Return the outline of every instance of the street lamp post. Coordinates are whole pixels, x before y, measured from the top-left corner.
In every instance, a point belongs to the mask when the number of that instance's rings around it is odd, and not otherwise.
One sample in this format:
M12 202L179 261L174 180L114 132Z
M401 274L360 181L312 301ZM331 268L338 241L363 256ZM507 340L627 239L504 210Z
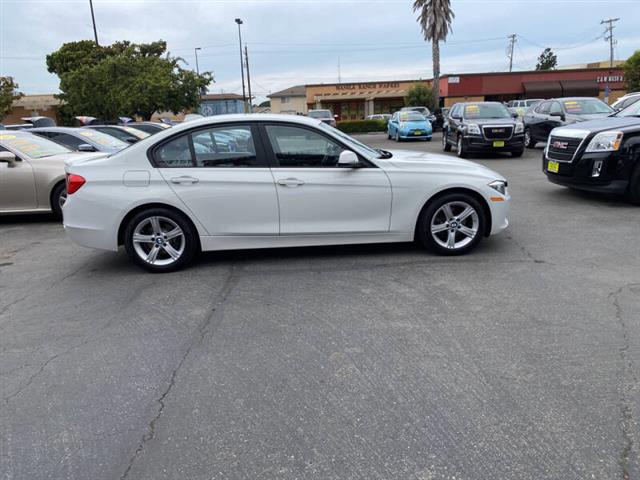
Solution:
M247 109L246 100L245 86L244 77L244 67L242 47L241 26L244 22L239 18L235 18L235 22L238 26L239 41L240 61L241 70L242 86L243 110L245 111L242 113L246 113Z
M89 0L91 13L93 26L95 41L97 47L99 44L98 39L97 30L94 13L93 5L92 0Z
M196 72L198 76L200 75L199 72L198 53L199 50L201 50L201 47L198 47L194 48L196 67ZM202 100L202 89L203 88L199 87L199 99Z

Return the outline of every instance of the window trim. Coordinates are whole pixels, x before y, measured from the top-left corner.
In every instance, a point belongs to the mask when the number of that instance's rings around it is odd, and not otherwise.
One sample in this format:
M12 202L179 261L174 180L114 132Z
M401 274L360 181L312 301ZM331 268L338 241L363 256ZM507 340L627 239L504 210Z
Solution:
M266 128L268 126L278 126L295 127L311 131L339 145L345 150L351 151L357 155L360 162L363 164L361 168L380 168L368 159L337 138L327 134L319 129L308 125L289 122L269 121L259 122L259 129L265 149L269 159L270 168L295 169L308 169L325 170L344 169L344 167L324 167L320 166L314 167L299 167L281 166L271 144Z
M239 122L228 122L203 125L175 133L164 139L147 149L147 158L154 168L165 168L169 169L178 168L211 169L225 169L240 168L244 170L248 169L263 168L270 168L269 158L263 144L262 139L259 135L259 131L256 122L237 121ZM197 132L214 129L228 127L236 127L243 126L250 129L256 153L256 157L259 161L259 165L243 167L210 167L197 165L194 145L192 135ZM156 151L168 143L182 136L187 136L191 157L191 166L172 167L159 165L156 159Z

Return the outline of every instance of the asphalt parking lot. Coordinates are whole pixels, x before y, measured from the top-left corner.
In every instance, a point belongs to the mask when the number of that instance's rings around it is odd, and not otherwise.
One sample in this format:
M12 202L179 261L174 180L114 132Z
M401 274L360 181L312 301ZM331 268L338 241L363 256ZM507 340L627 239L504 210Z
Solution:
M88 250L69 243L60 224L47 217L0 217L0 479L460 479L640 479L640 261L640 209L613 198L575 192L549 184L542 173L539 148L516 160L507 156L473 158L508 177L513 198L510 230L486 241L470 256L451 258L435 257L410 244L207 253L187 271L152 276L137 269L123 254ZM441 152L438 134L432 142L404 142L398 147ZM359 137L374 147L399 148L377 133Z

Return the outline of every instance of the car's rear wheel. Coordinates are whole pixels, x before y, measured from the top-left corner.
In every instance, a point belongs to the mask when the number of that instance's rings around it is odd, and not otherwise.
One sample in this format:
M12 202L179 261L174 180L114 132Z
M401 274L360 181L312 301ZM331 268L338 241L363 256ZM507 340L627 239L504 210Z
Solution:
M462 135L458 135L457 142L457 149L456 153L459 158L466 158L468 155L466 150L464 146L464 142L463 137Z
M127 224L124 234L125 249L130 258L141 267L151 272L168 272L178 270L190 262L198 251L197 233L183 215L167 208L151 208L135 214Z
M524 139L525 147L531 149L535 147L537 142L534 139L531 134L530 130L527 127L524 132Z
M626 194L627 200L636 205L640 205L640 164L639 162L631 176Z
M442 139L442 145L443 151L448 152L452 151L451 150L451 146L448 142L447 139L447 135L445 130L443 128Z
M67 198L66 185L63 181L57 185L53 188L51 195L51 208L53 213L57 218L62 219L62 208Z
M473 196L463 193L450 193L436 199L429 204L421 213L418 228L418 238L423 246L441 255L461 255L467 253L477 246L483 237L487 220L480 204Z

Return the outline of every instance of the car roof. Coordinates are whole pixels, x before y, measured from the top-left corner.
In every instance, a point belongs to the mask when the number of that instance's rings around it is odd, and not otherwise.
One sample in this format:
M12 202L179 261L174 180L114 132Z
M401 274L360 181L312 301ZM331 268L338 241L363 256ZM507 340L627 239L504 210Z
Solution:
M223 114L184 122L171 128L171 132L177 132L195 127L234 122L232 123L247 122L280 122L295 123L303 125L316 126L322 123L320 120L298 115L274 114Z
M77 135L79 129L78 128L70 127L38 127L30 129L31 132L54 132L69 133L71 134L76 133Z
M27 136L33 136L33 134L29 132L34 129L30 129L26 130L27 129L23 130L2 130L0 133L0 140L2 139L2 135L3 136L13 135L29 137Z

